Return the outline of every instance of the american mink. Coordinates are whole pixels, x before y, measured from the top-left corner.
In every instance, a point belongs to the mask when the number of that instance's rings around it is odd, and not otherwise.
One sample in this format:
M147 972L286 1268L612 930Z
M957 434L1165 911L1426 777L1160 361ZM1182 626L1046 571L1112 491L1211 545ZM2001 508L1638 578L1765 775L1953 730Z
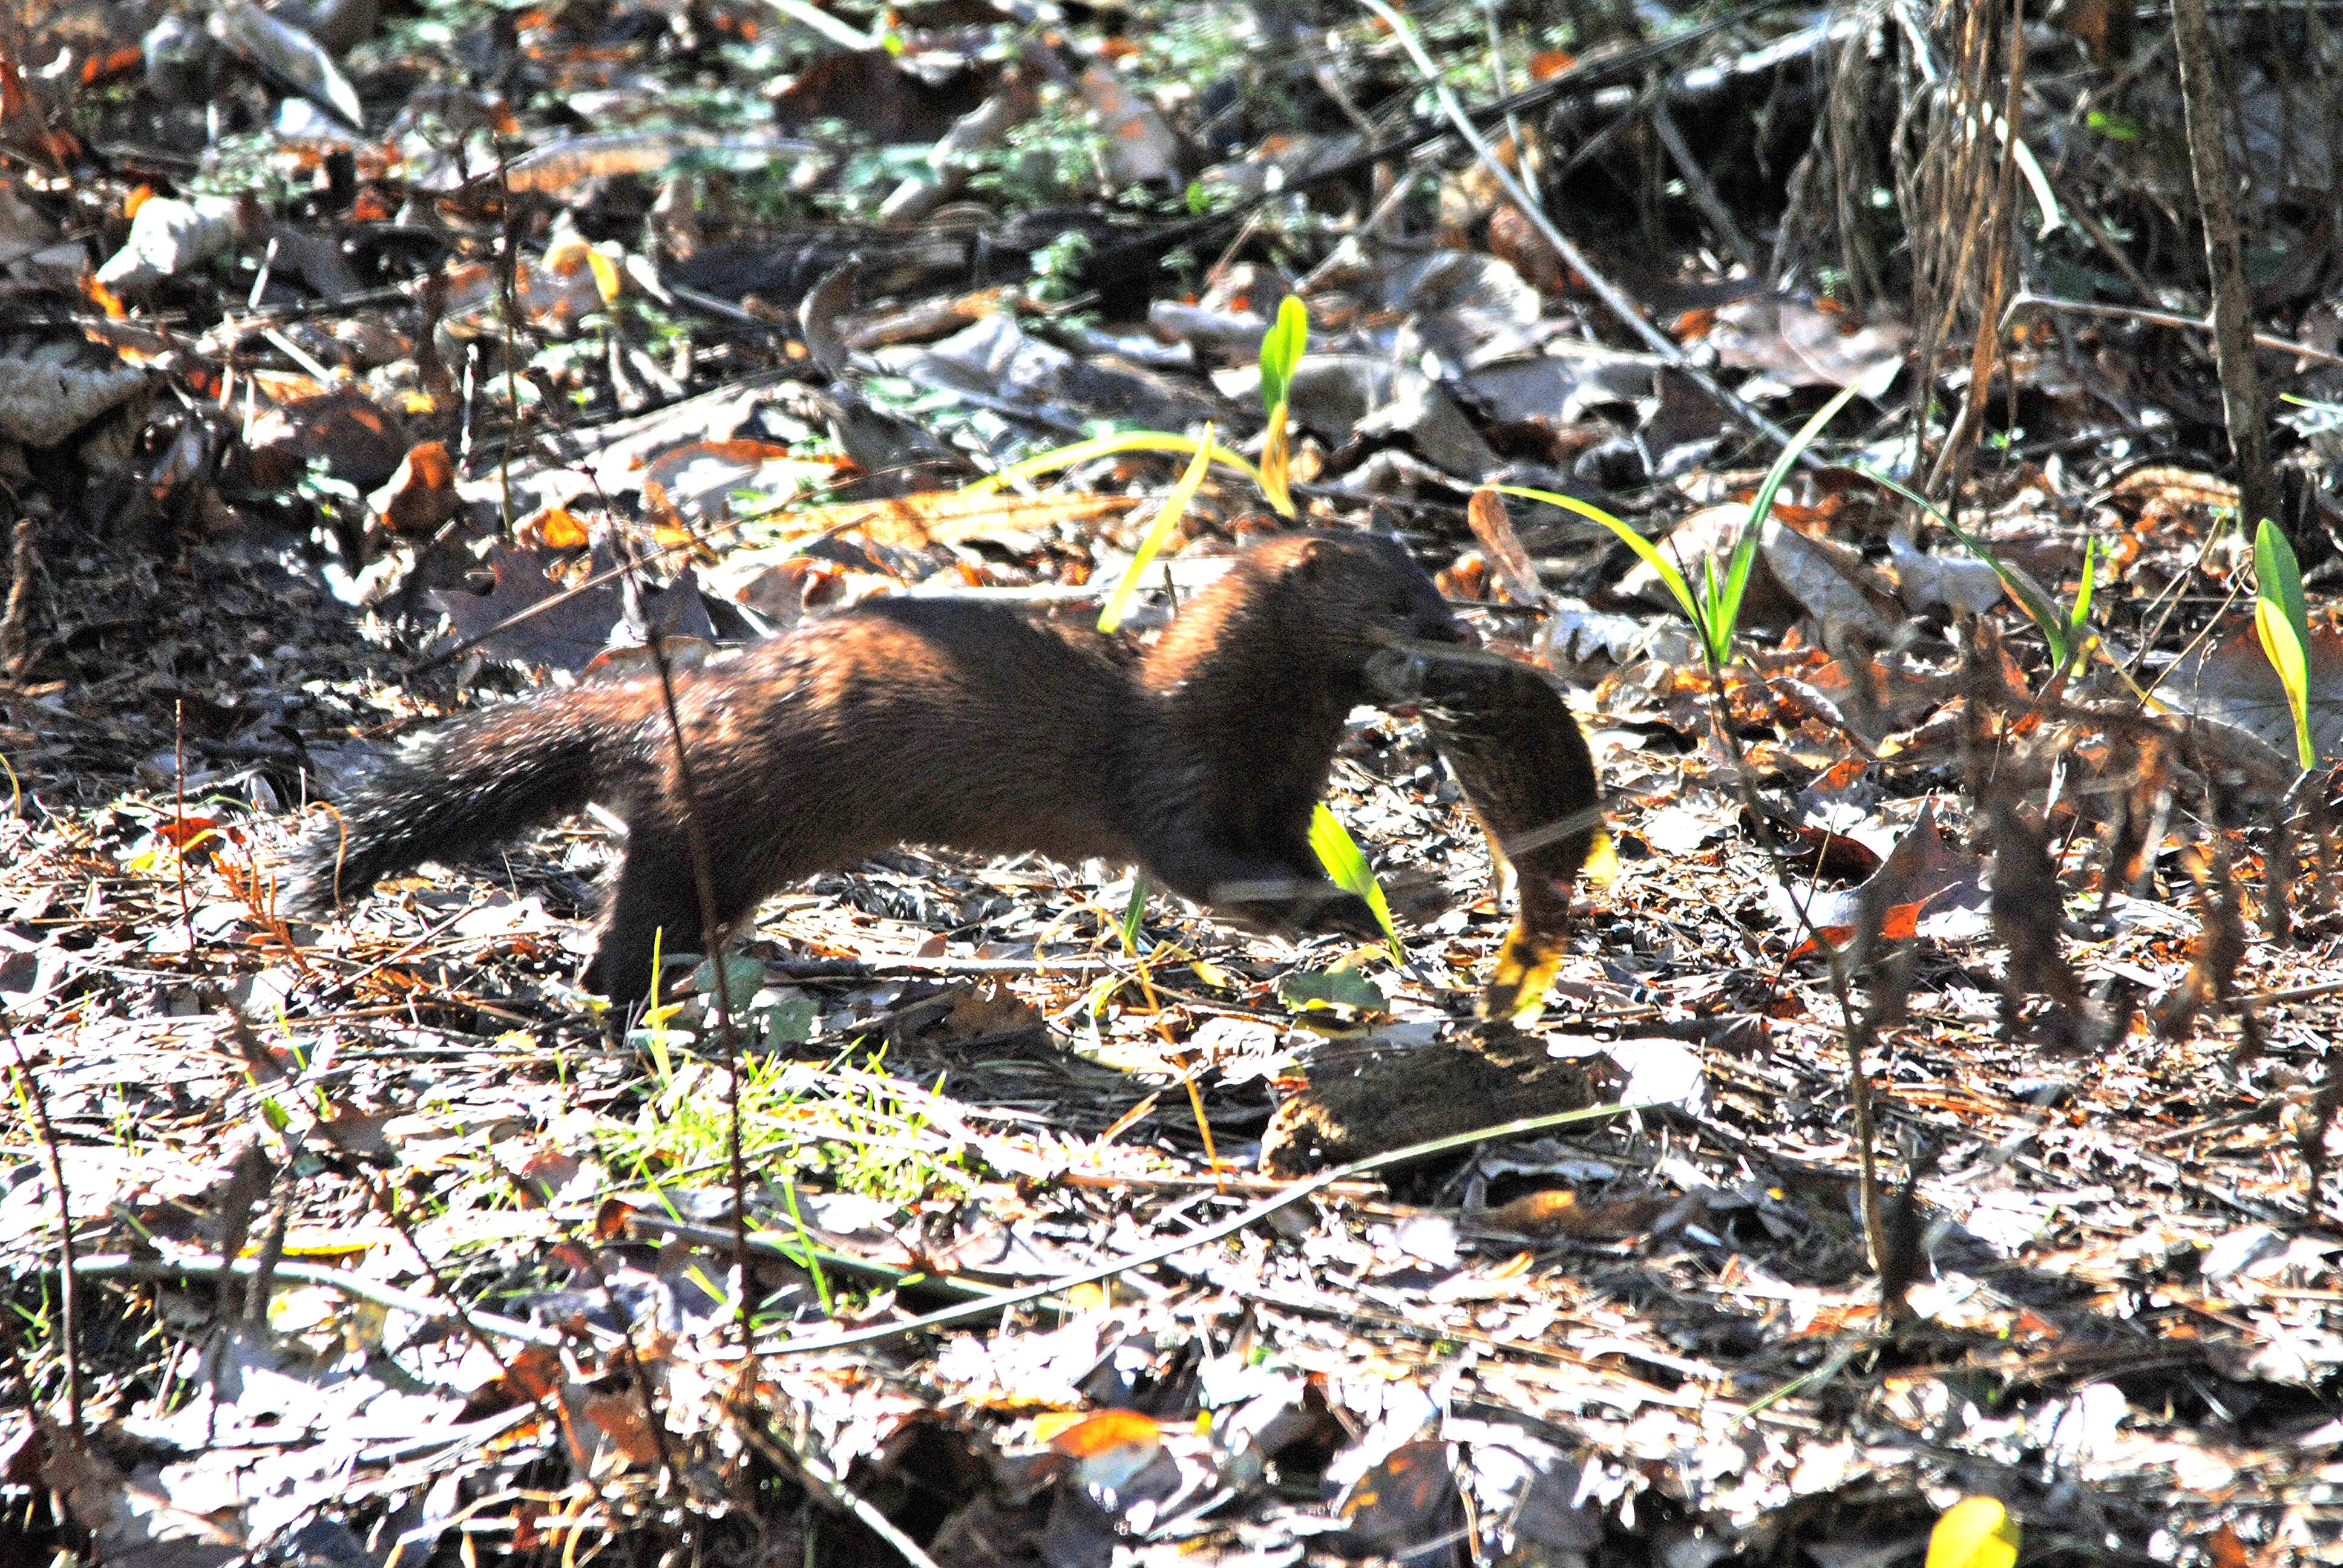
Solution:
M1098 633L1056 629L1005 608L944 599L878 599L675 675L675 696L720 922L730 927L782 886L906 844L1136 863L1161 886L1258 930L1379 934L1368 906L1322 878L1306 837L1348 711L1371 699L1367 661L1394 641L1471 639L1420 567L1390 538L1289 535L1250 547L1141 655ZM628 837L584 983L616 1000L640 1000L650 983L656 934L666 951L703 951L702 918L670 726L655 672L535 697L450 721L373 774L341 812L296 846L287 907L314 913L427 859L453 861L600 799L626 819Z
M1513 1020L1540 1006L1560 958L1573 886L1599 844L1608 844L1602 824L1600 784L1586 741L1564 700L1535 669L1478 652L1453 658L1387 653L1371 662L1370 680L1384 699L1419 706L1436 749L1454 772L1470 808L1490 839L1493 859L1511 864L1516 875L1518 910L1480 1004L1484 1018Z

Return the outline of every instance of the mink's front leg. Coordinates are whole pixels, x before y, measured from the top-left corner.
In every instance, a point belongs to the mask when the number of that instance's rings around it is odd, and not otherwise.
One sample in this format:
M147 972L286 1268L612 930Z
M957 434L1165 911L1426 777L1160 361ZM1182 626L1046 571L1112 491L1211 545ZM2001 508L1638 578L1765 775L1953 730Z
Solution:
M639 817L629 824L627 846L618 868L600 927L596 953L580 978L583 986L621 1006L644 1000L650 992L655 951L661 956L702 950L702 915L688 839L682 832L662 829Z
M1283 937L1302 933L1342 934L1379 940L1383 930L1367 902L1312 871L1282 862L1215 845L1190 845L1148 856L1145 869L1170 890L1239 926Z

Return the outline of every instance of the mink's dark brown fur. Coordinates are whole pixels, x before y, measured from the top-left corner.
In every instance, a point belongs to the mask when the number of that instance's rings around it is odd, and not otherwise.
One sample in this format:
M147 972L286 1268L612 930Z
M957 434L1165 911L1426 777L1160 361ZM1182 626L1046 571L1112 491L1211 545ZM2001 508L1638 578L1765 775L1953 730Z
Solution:
M1419 706L1436 749L1453 769L1472 811L1488 836L1496 859L1512 864L1517 881L1517 914L1481 1004L1485 1016L1511 1018L1539 1004L1560 956L1574 885L1603 836L1600 781L1584 735L1559 694L1536 669L1483 652L1451 658L1381 655L1371 663L1371 679L1381 696Z
M732 926L777 889L905 844L1134 863L1172 890L1256 929L1377 934L1368 906L1323 879L1306 837L1348 711L1368 699L1367 661L1394 639L1462 640L1466 635L1423 572L1394 540L1294 535L1250 547L1134 661L1109 638L1051 628L1009 608L947 599L879 599L677 675L675 696L720 925ZM585 983L615 1000L638 1000L649 989L656 936L666 951L701 951L704 935L673 735L656 673L531 698L441 725L410 755L388 762L297 850L287 907L314 912L425 859L455 861L599 799L626 819L628 836Z

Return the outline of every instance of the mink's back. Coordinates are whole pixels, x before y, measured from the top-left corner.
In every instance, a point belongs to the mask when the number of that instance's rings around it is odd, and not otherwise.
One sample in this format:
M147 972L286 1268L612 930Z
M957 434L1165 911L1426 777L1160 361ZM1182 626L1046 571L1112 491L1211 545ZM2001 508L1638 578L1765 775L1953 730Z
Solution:
M1147 723L1149 699L1111 656L1108 641L1059 631L1014 610L959 600L884 599L710 661L677 693L699 810L753 832L716 837L760 839L777 877L843 864L909 842L987 853L1040 850L1063 859L1128 853L1117 807L1130 787L1125 736ZM672 744L659 721L646 734L659 760L654 794L638 806L675 810Z

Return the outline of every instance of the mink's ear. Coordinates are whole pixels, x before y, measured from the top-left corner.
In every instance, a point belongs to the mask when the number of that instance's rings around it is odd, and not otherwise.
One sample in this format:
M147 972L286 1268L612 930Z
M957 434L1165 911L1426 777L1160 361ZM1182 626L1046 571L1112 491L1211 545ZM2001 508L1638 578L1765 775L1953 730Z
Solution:
M1305 580L1319 578L1326 575L1336 566L1340 548L1332 541L1324 538L1312 536L1303 538L1295 555L1293 569L1294 575Z

